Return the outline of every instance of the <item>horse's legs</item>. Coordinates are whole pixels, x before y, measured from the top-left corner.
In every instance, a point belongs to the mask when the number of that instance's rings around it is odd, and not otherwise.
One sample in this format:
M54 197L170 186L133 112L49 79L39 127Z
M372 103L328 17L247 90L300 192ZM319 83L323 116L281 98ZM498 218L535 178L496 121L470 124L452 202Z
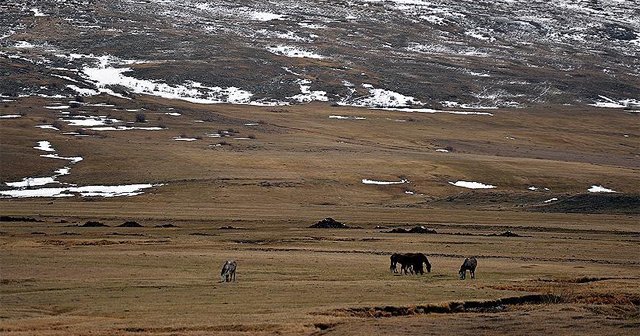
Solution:
M475 270L470 270L471 278L474 279L475 279Z

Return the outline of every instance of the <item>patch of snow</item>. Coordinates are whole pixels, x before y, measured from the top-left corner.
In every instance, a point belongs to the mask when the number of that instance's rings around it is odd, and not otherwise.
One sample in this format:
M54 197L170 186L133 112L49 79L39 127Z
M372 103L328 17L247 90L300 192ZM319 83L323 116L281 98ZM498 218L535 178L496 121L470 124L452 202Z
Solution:
M361 86L369 90L369 96L353 98L348 104L343 102L344 105L364 107L391 108L389 107L406 107L412 105L422 105L422 103L413 97L404 95L393 91L382 89L377 89L371 84L366 83Z
M436 152L448 153L449 151L450 150L444 149L436 149Z
M63 79L69 81L77 83L79 83L80 82L70 77L61 75L53 74L51 74L51 76Z
M83 158L81 157L64 157L60 156L57 154L47 154L43 155L40 155L41 157L55 159L67 160L71 162L70 163L74 164L83 160Z
M142 194L144 189L161 186L164 184L133 184L129 185L101 186L103 185L75 187L77 186L51 188L25 189L0 191L0 196L18 198L43 197L52 197L56 198L61 197L71 197L75 195L79 195L83 197L103 197L108 198L112 197L133 196Z
M168 112L164 114L167 114L165 115L174 116L181 116L181 113L173 112Z
M267 47L267 50L272 53L278 55L295 58L305 58L320 59L324 59L325 57L316 53L299 48L300 47L292 46L279 45Z
M89 128L90 130L99 131L118 131L137 130L154 131L163 130L163 128L159 127L141 127L119 126L105 126L103 127L93 127Z
M20 118L23 116L16 114L11 114L9 115L0 115L0 119L11 119Z
M173 140L178 141L187 141L187 142L199 140L195 138L181 137L174 137Z
M33 9L29 10L33 12L35 17L40 17L49 16L47 15L42 12L37 8L31 8Z
M381 181L366 179L362 179L362 183L364 184L375 185L389 185L402 184L409 183L409 181L405 179L398 181Z
M589 105L591 106L607 108L640 108L640 100L630 99L615 100L604 96L600 95L601 100Z
M366 117L352 116L333 115L330 115L329 117L330 119L349 120L366 120Z
M65 122L71 126L90 127L101 126L106 125L110 123L120 122L121 121L116 119L110 118L105 117L107 116L76 116L71 119L61 119Z
M58 106L44 106L44 108L49 109L55 110L66 109L70 108L70 106L66 105L60 105Z
M592 185L588 190L588 192L595 193L616 193L616 191L604 187L600 185Z
M264 21L279 20L284 20L286 17L286 15L277 14L266 12L253 12L255 13L251 13L250 17L252 20L266 22Z
M48 185L46 184L61 183L57 181L55 176L53 177L29 177L25 178L21 181L17 182L6 182L5 184L10 187L15 188L23 188L30 187Z
M477 182L459 181L455 181L457 182L449 182L449 184L459 187L462 187L472 189L489 189L496 188L496 186L490 185L485 184Z
M394 111L406 112L427 113L444 113L464 115L478 115L493 116L493 114L488 112L466 111L458 111L440 110L424 108L380 108L381 110Z
M539 189L540 188L538 188L534 186L529 186L527 189L531 191L535 191Z
M548 203L556 201L558 201L558 198L554 198L556 197L549 199L544 201L543 203Z
M266 100L262 99L264 100L251 101L248 105L257 106L266 107L283 106L287 106L291 104L288 102L284 102L272 100Z
M52 125L36 125L35 127L43 129L60 130L59 129Z
M37 146L33 147L35 149L48 152L55 152L55 148L54 150L49 141L48 141L38 141L37 144Z
M300 87L301 94L300 94L286 98L297 101L301 103L307 103L313 101L328 101L328 97L326 97L326 91L311 91L311 80L298 80L297 82Z
M35 48L35 45L30 43L26 41L17 41L17 42L14 46L14 48L26 49Z
M93 68L83 68L83 75L97 86L98 91L123 98L130 99L114 92L107 87L111 85L120 85L125 87L135 93L157 96L169 99L177 99L195 103L206 104L224 103L241 104L248 104L253 93L234 87L223 88L219 87L208 87L199 82L189 81L182 85L173 86L162 82L150 80L144 80L124 75L124 73L132 71L130 68L116 68L109 66L112 59L107 56L100 57L100 66Z
M322 29L327 28L327 26L316 24L308 23L304 22L300 22L297 24L301 27L311 29Z
M80 95L84 96L88 96L99 95L100 93L100 91L88 88L81 88L77 86L73 85L67 85L68 88L71 89L75 91Z

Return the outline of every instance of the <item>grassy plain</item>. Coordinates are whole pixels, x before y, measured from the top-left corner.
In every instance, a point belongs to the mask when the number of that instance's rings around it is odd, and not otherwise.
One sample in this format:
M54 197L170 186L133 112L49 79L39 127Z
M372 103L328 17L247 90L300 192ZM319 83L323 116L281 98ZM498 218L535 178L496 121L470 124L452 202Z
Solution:
M18 181L27 176L48 176L66 162L39 157L41 152L33 148L37 141L49 140L61 156L83 156L60 181L82 185L141 183L162 184L139 196L112 198L62 198L0 199L0 215L13 217L0 223L0 330L6 335L93 335L326 334L332 335L480 333L631 334L640 327L638 308L640 300L640 235L638 201L640 186L640 125L636 112L566 106L490 111L493 116L413 113L337 107L318 104L289 107L202 105L140 97L130 101L97 96L91 102L112 103L115 107L87 106L67 109L79 115L107 115L123 121L135 121L135 113L144 113L148 122L137 126L163 126L163 131L83 131L85 138L61 133L78 130L61 122L61 131L40 129L33 126L53 123L61 117L59 110L44 109L53 100L28 97L5 103L1 114L23 113L21 118L0 120L0 181ZM544 302L504 305L456 313L397 313L400 308L423 306L448 306L453 302L484 301L532 294L552 294ZM424 252L435 266L432 273L421 276L402 276L389 273L389 255L394 252ZM599 195L583 200L579 211L566 201L583 194L593 184L617 190L626 205ZM478 279L458 281L457 270L465 256L479 256ZM218 269L227 258L239 261L237 283L219 283ZM358 228L346 229L312 229L308 226L327 216ZM390 234L388 229L420 225L435 229L438 234ZM498 186L487 190L469 190L448 184L456 180L475 181ZM361 180L397 181L405 178L411 183L392 185L366 185ZM88 220L103 222L107 227L81 227ZM125 221L137 221L143 228L117 227ZM198 138L193 143L172 140L178 136ZM223 129L232 136L208 137ZM495 236L509 230L521 237ZM329 118L335 116L367 118L362 120ZM15 220L24 215L41 222Z

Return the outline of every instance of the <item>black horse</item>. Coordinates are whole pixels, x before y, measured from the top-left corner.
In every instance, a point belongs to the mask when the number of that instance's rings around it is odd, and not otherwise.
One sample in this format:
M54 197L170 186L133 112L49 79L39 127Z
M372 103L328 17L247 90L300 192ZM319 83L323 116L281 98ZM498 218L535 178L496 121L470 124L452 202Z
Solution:
M466 258L460 268L459 273L460 279L464 280L466 277L466 271L469 270L472 279L475 279L475 270L477 266L477 261L475 257L470 257L472 258Z
M397 264L400 264L401 268L400 274L424 274L424 269L423 264L427 265L426 266L427 272L431 272L431 265L429 262L427 257L422 253L408 253L404 254L394 253L390 258L391 262L390 266L390 270L394 273L398 273Z

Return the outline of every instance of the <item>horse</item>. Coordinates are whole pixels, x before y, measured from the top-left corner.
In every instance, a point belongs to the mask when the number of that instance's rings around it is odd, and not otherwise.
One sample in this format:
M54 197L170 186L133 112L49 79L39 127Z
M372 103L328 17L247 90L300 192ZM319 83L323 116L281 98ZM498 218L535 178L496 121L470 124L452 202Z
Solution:
M236 261L232 260L227 260L223 265L221 272L221 282L228 282L235 281L236 279L236 273L237 265Z
M475 257L470 257L472 258L466 258L460 268L459 273L460 279L463 280L466 278L466 271L469 270L472 279L475 279L475 270L477 266L477 261Z
M398 273L397 267L398 262L401 266L400 274L424 274L424 269L423 264L426 264L427 272L431 272L431 265L425 255L421 253L409 253L403 254L395 253L390 257L391 261L390 270L394 273Z

